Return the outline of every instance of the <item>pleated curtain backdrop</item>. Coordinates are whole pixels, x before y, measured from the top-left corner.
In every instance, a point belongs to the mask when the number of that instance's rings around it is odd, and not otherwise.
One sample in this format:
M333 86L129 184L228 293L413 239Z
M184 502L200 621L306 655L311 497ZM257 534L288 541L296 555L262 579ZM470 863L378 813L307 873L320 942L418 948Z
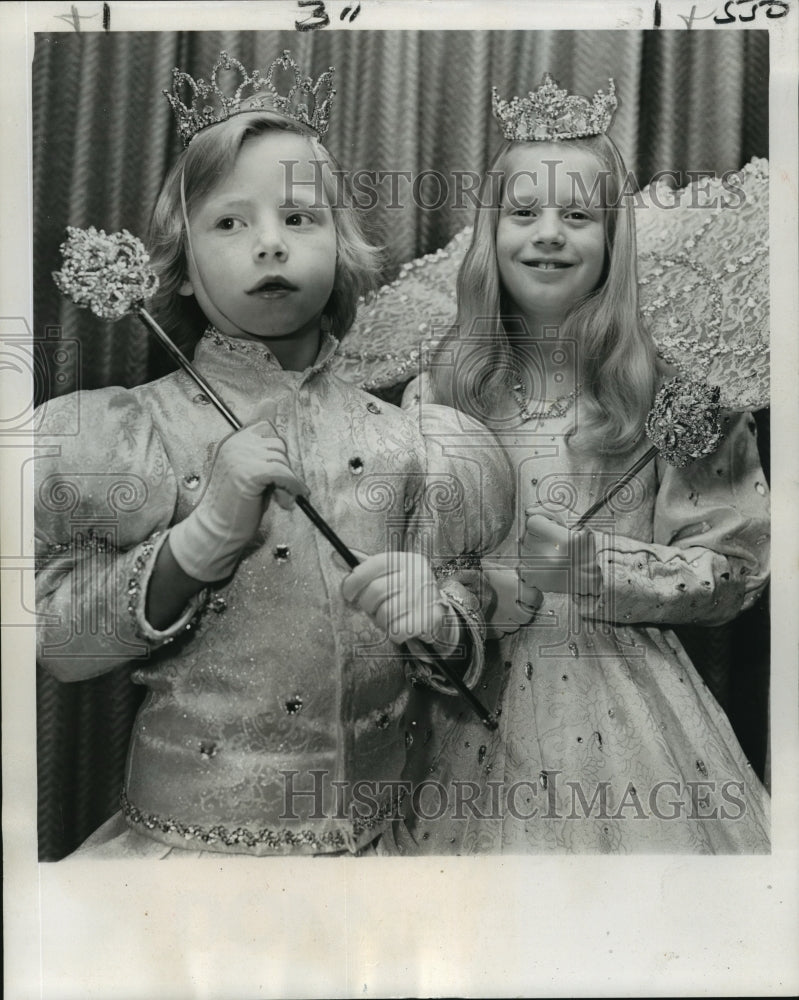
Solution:
M326 144L346 170L439 172L450 186L445 204L430 210L412 203L409 180L399 183L401 208L388 208L388 183L379 187L381 201L368 214L368 229L387 249L386 279L405 261L438 248L469 221L469 209L455 205L453 172L484 170L500 140L490 112L490 87L496 85L504 97L528 91L548 69L564 87L589 95L613 76L621 103L611 133L642 186L659 170L723 172L768 153L768 40L766 32L484 32L438 31L377 32L324 30L312 32L82 33L37 35L32 76L33 127L34 335L40 354L36 387L37 403L64 392L113 384L133 386L165 373L173 366L136 320L104 323L60 297L50 276L60 265L59 246L69 225L128 230L144 237L162 179L181 148L162 89L170 87L173 66L205 78L222 48L250 67L265 67L287 47L309 75L335 65L337 96ZM140 698L123 668L96 680L66 686L41 673L38 679L39 710L40 856L55 860L71 850L116 809L130 727ZM58 366L57 348L64 341L76 341L78 363ZM437 183L431 178L421 192L429 205L436 200Z

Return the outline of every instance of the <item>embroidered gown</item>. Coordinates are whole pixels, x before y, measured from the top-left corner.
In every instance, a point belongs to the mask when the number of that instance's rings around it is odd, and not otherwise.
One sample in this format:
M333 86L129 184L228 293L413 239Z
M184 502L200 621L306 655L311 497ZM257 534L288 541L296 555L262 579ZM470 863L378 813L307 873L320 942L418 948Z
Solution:
M589 524L595 533L604 589L596 604L549 592L532 623L488 646L486 677L477 692L499 713L499 728L493 734L455 705L437 700L417 723L427 740L412 753L407 774L418 784L413 807L397 831L397 848L401 853L680 852L705 853L764 852L769 850L768 796L740 748L728 721L669 626L683 624L720 625L754 604L768 580L769 500L757 452L755 419L746 413L723 415L724 440L715 454L681 469L654 461ZM518 524L495 554L498 564L515 567L527 509L573 523L648 446L648 441L624 459L577 456L564 445L564 435L579 412L579 404L559 419L528 423L513 419L498 433L516 471ZM405 400L428 395L423 382Z

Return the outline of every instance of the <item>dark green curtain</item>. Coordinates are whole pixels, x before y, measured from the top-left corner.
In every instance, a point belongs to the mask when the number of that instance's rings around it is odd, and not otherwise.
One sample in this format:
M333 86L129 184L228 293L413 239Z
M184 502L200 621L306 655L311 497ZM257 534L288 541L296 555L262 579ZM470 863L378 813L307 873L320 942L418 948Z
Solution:
M337 100L326 144L346 170L438 172L451 180L453 172L484 170L500 138L490 113L490 88L494 83L505 97L536 87L546 69L565 87L588 95L614 77L621 103L611 133L642 186L659 170L723 172L768 153L768 38L766 32L473 32L451 31L378 32L325 30L310 32L85 33L37 35L32 73L33 130L34 334L38 352L36 402L77 389L116 384L131 386L165 373L172 365L136 321L105 324L61 298L51 280L67 225L129 230L144 237L162 178L181 147L162 90L170 87L173 65L205 78L222 48L250 67L264 67L286 47L310 75L335 65ZM92 681L63 686L45 674L38 676L40 857L54 860L67 854L116 808L129 731L140 697L122 669ZM765 755L768 615L764 603L722 634L714 632L717 654L694 651L738 730L746 751L761 774ZM384 198L368 215L369 229L388 251L387 279L403 262L440 247L469 220L469 212L448 202L432 211L413 205L407 187L400 189L402 208L388 208ZM744 650L745 661L730 668L730 649ZM767 418L760 415L761 433L768 432Z

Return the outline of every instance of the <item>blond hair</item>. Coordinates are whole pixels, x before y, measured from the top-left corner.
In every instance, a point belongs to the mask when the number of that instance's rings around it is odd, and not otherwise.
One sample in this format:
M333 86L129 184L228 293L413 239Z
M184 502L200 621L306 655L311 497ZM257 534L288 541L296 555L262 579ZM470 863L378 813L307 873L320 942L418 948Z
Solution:
M615 144L605 135L559 143L591 152L596 158L604 181L603 188L606 255L604 269L597 287L569 309L559 332L563 339L573 338L579 345L578 377L582 384L580 429L569 443L578 450L620 454L630 450L640 438L653 397L658 368L655 347L642 322L638 306L635 227L631 199L624 197L627 172ZM457 320L441 344L430 373L435 397L483 419L505 391L506 373L515 366L512 333L523 321L502 287L496 256L496 237L505 166L509 153L521 144L507 141L484 176L480 189L473 237L457 277ZM443 364L444 358L458 357L456 364ZM480 335L469 342L470 332L480 328Z
M314 162L320 166L324 191L331 207L336 233L336 265L333 289L324 310L332 333L340 339L354 323L358 299L377 288L381 262L381 249L368 242L355 210L343 171L311 130L276 111L265 110L242 113L198 133L170 170L161 189L151 220L148 242L151 262L161 284L152 305L165 325L185 348L199 337L207 322L194 297L180 296L179 290L187 278L188 245L181 195L182 185L188 214L229 174L244 143L249 139L273 129L292 131L305 136L310 144Z

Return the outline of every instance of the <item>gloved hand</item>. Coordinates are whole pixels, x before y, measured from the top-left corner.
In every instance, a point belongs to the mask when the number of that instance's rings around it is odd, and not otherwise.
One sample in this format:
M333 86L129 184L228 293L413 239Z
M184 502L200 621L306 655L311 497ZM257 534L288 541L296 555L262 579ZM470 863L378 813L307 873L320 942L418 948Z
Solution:
M570 530L551 518L528 509L525 535L520 542L520 577L523 581L536 587L545 592L568 593L578 597L598 597L602 589L602 575L596 559L595 537L590 530L584 529L577 531Z
M188 517L170 529L169 542L174 557L185 573L197 580L211 582L226 578L233 572L242 550L258 529L262 516L272 496L283 509L291 509L297 495L307 495L308 488L293 472L288 462L285 444L269 420L261 420L234 433L222 442L217 452L207 487L199 504Z
M416 638L433 644L438 652L450 654L460 643L460 625L456 614L441 594L431 565L424 556L413 552L392 551L366 556L356 551L355 555L363 561L343 579L341 586L343 598L363 610L394 643L401 644Z
M493 592L493 599L486 614L487 638L494 639L513 633L534 619L543 602L543 595L539 587L530 582L535 578L524 579L519 567L505 563L495 563L485 558L481 561L483 577Z

